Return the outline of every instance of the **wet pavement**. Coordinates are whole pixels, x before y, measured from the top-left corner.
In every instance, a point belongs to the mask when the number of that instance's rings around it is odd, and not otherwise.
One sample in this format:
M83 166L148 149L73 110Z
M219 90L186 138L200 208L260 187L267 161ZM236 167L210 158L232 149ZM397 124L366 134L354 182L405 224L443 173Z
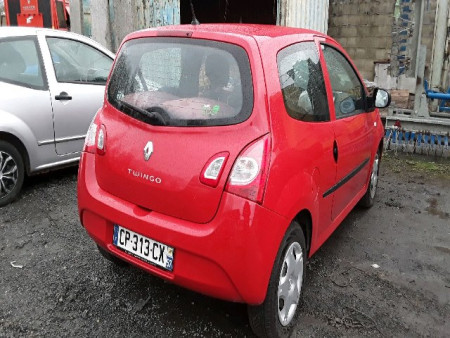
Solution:
M103 259L79 223L76 200L76 167L28 179L19 201L0 209L0 337L39 336L179 337L234 337L253 336L247 320L245 305L223 302L174 286L133 267L118 267ZM431 158L404 157L389 153L382 161L382 172L376 204L369 210L356 208L308 263L300 308L301 312L293 337L314 336L421 336L444 337L450 330L450 162L433 163Z

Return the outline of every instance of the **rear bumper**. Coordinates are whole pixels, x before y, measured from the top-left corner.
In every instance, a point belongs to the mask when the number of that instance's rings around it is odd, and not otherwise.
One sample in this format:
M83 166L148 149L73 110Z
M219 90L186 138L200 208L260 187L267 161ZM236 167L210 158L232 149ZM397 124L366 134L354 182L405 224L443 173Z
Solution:
M207 295L231 301L244 302L250 304L260 304L264 300L274 260L277 253L279 244L289 223L286 219L257 204L231 194L224 193L217 213L211 222L204 224L199 224L145 210L140 207L118 198L102 190L97 183L95 172L95 155L86 153L81 158L78 181L78 205L81 222L94 241L114 255L153 274L179 285ZM169 272L142 261L116 248L112 243L114 224L118 224L135 232L175 248L173 271Z

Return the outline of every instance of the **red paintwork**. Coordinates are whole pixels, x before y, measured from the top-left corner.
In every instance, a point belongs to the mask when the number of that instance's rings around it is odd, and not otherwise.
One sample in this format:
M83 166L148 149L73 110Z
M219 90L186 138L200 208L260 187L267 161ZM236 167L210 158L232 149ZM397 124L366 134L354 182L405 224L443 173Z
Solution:
M83 153L79 168L78 195L80 219L89 234L98 244L117 256L151 273L193 290L222 299L258 304L264 300L274 260L285 232L293 219L302 211L308 211L312 220L312 231L309 255L314 253L348 214L366 191L374 155L382 142L383 130L378 110L336 121L330 82L322 53L321 59L330 110L331 121L322 123L301 122L293 119L286 113L278 79L277 52L289 45L301 41L315 41L320 52L320 42L325 42L342 51L341 47L333 40L317 32L300 29L255 25L188 25L151 29L130 34L124 40L156 36L184 36L188 38L217 40L237 44L245 49L249 57L253 79L254 101L253 113L247 121L236 125L220 127L173 127L167 128L147 125L119 112L106 101L94 123L105 126L106 148L105 154ZM231 169L237 157L250 144L265 135L269 135L271 147L264 193L262 203L257 203L225 191ZM164 271L130 256L115 248L111 243L114 223L175 248L174 272ZM208 162L221 151L229 154L216 188L200 182L199 177ZM324 198L323 194L362 162L369 157L369 163L352 179L335 192ZM161 178L162 184L146 184L128 172L129 168ZM153 140L154 152L149 163L143 161L142 149L149 140ZM339 144L340 150L338 165L333 158L333 143L336 139Z
M13 6L8 3L16 2L20 1L20 13L17 13L17 26L36 27L44 27L43 15L39 7L38 0L5 0L4 2L6 19L6 23L9 27L11 25L10 18L10 11L9 6ZM58 20L56 2L62 2L65 8L64 15L66 21L69 17L69 0L47 0L50 1L50 6L52 26L46 28L60 29L66 31L69 29L60 27Z

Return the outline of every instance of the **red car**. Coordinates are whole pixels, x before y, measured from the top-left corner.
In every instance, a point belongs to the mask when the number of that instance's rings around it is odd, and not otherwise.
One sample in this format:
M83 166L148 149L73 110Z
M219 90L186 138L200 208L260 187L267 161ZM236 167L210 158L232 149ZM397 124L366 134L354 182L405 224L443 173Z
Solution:
M132 33L126 37L120 49L108 82L104 104L90 126L80 164L78 186L78 203L81 222L104 256L117 264L127 262L174 283L207 295L231 301L248 303L251 326L257 335L274 337L289 334L294 324L305 271L305 262L325 241L358 202L367 208L373 204L376 192L383 139L383 128L377 107L387 107L391 95L379 88L370 95L350 58L336 41L318 32L277 26L204 24L165 27Z

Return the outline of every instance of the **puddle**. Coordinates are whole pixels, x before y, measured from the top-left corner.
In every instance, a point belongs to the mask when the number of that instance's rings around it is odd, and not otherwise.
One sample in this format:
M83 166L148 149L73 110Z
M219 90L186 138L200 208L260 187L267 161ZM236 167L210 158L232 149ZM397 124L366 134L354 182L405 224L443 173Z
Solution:
M426 201L430 204L426 209L427 212L432 215L438 216L442 219L448 219L450 218L450 214L439 209L438 206L438 200L435 198L431 198Z

